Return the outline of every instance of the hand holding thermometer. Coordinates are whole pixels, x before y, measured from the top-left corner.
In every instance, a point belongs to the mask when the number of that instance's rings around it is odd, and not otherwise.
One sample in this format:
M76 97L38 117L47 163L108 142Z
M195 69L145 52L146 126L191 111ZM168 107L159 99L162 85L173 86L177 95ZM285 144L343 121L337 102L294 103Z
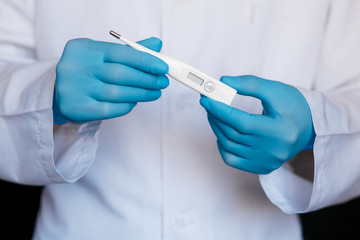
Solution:
M133 48L140 51L148 53L159 58L169 65L169 70L168 74L175 79L193 89L206 96L210 98L224 103L230 105L236 95L237 91L229 86L214 78L191 66L190 65L172 57L166 56L157 52L151 50L127 39L123 37L114 31L110 31L110 34L123 42Z

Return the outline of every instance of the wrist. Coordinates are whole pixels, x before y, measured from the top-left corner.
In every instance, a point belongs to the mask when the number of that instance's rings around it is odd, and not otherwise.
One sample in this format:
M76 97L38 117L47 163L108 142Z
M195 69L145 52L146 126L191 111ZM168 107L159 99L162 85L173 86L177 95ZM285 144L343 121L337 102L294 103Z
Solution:
M311 131L311 135L309 140L307 144L304 149L305 150L313 150L313 148L316 136L316 133L315 133L313 125L312 124Z
M56 92L54 88L53 99L52 109L53 113L53 123L56 124L65 124L69 122L63 117L63 116L60 112L56 99Z

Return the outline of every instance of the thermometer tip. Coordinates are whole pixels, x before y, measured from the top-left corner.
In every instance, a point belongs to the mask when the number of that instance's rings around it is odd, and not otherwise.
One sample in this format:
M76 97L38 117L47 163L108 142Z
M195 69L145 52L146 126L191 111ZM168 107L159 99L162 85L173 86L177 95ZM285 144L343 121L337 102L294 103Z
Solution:
M112 30L111 29L109 33L113 36L119 39L120 39L121 35Z

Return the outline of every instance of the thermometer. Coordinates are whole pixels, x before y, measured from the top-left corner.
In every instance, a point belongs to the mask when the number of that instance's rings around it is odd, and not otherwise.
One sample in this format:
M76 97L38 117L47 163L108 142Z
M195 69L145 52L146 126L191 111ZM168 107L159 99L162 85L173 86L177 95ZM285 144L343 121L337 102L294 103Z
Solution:
M151 50L141 45L131 41L125 38L119 34L113 31L109 31L111 35L117 38L127 45L135 49L140 51L145 52L159 58L169 65L169 70L168 75L203 95L220 102L230 105L234 98L237 92L236 90L216 79L208 75L186 63L172 57L167 56Z

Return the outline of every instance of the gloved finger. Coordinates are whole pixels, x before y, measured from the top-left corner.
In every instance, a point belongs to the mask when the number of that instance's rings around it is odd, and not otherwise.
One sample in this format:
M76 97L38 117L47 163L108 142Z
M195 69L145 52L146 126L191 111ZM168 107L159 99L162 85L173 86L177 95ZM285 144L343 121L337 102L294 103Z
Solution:
M236 143L227 138L216 125L211 125L212 128L217 138L217 142L221 145L224 150L235 155L245 158L250 159L250 157L256 154L256 150L252 147Z
M259 160L261 161L264 157L264 149L268 156L269 153L265 143L269 140L264 141L263 137L254 135L241 135L248 138L246 144L239 143L234 141L226 136L223 131L219 128L217 124L222 124L224 124L216 120L209 120L211 126L218 140L218 144L222 146L224 150L235 155L243 157L247 159ZM279 151L281 152L275 150L275 154L272 160L265 161L267 165L271 164L271 168L276 169L285 162L280 159L289 159L287 156L287 151Z
M218 144L218 148L221 156L223 160L227 165L237 169L252 173L259 174L267 174L271 172L277 168L270 167L272 166L270 165L264 165L256 161L239 156L226 151L220 144Z
M268 139L276 133L281 134L283 130L279 127L280 123L275 122L271 124L262 126L262 129L260 134L247 134L239 132L239 131L232 127L208 114L208 119L210 123L210 121L217 126L224 135L230 140L243 145L255 147L259 147L261 146L264 139ZM284 134L287 135L286 131Z
M238 131L247 134L260 135L264 127L270 125L272 120L267 116L261 115L251 114L229 106L220 102L210 99L206 97L201 97L200 104L205 108L207 112L215 118L219 120L232 127Z
M153 37L147 39L139 41L137 43L145 47L157 52L161 52L160 51L162 47L162 41L160 39Z
M238 76L234 77L228 76L223 76L221 79L222 82L236 89L239 94L247 96L251 96L259 99L262 101L264 108L265 108L271 111L275 111L272 108L272 102L275 101L278 96L278 92L282 90L285 84L275 81L268 80L258 77L251 75L246 75L242 76Z
M120 44L108 42L92 41L88 42L87 46L93 50L103 52L103 58L105 62L111 62L115 63L124 64L138 69L149 73L158 74L166 74L168 71L168 66L165 62L158 58L150 54L136 50L128 46ZM156 48L156 43L152 40L143 40L148 41L147 45L153 45L153 48Z
M94 105L97 106L97 111L92 112L94 113L88 113L93 115L94 120L110 119L113 118L123 116L127 114L135 107L137 103L120 103L102 102L98 102Z
M155 90L140 88L116 85L99 82L96 87L92 88L89 95L94 99L98 101L116 103L124 103L145 102L157 100L161 95L161 90Z
M62 111L62 115L70 122L77 123L82 123L90 121L108 119L116 117L122 116L130 112L136 105L136 103L117 103L101 102L90 98L85 100L81 98L77 100L80 102L86 102L86 104L76 105L71 109L67 108Z
M144 72L134 68L124 65L115 63L111 63L105 62L101 67L94 70L94 75L100 80L107 83L126 86L130 86L142 88L153 89L162 89L166 88L169 84L168 78L164 75L156 75Z
M226 138L233 142L247 146L252 146L256 145L253 142L256 135L252 135L244 134L239 132L235 129L224 123L216 119L210 115L208 115L208 120L213 130L216 126L216 129L222 133Z

